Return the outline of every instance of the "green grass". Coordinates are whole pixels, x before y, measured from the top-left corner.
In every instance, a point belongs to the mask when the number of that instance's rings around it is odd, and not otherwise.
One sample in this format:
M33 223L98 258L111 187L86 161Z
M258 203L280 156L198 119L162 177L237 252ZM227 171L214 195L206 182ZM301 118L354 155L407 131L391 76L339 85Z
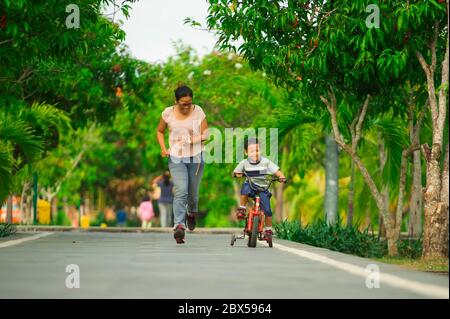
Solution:
M0 224L0 238L3 237L9 236L16 233L17 230L15 226L11 224Z
M420 258L410 259L412 258L394 257L384 257L382 258L375 258L374 260L385 263L398 265L404 268L414 270L430 272L437 273L447 273L448 276L449 268L449 259L447 258L424 260Z

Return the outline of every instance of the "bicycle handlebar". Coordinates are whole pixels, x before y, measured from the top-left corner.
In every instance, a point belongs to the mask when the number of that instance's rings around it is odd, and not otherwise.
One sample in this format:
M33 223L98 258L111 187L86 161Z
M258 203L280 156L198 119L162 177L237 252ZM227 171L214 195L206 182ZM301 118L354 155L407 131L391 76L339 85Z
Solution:
M269 184L265 188L258 186L258 188L256 188L254 187L255 183L253 181L252 183L251 177L245 172L243 172L239 174L243 174L249 183L250 186L253 190L258 191L265 191L269 189L272 183L276 181L278 182L287 183L287 178L281 179L277 177L273 177L269 180ZM237 178L236 173L233 173L234 177Z

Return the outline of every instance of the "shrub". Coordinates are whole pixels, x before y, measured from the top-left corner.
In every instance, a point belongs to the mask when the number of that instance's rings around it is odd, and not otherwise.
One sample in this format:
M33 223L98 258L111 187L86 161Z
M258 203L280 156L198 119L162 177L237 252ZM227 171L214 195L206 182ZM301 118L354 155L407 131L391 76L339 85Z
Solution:
M65 212L63 211L58 211L55 220L52 220L50 224L53 225L67 226L71 226L71 222L69 218Z
M420 238L416 240L403 240L399 241L398 246L399 255L403 257L408 257L406 258L414 259L421 258L422 254L423 245L422 238Z
M341 252L368 258L380 258L387 255L387 244L385 240L380 240L377 236L370 233L368 228L363 231L358 230L358 225L351 227L346 227L339 219L335 224L329 225L323 220L319 220L303 227L299 221L290 222L286 221L273 225L277 235L280 238ZM399 255L403 257L414 258L420 257L422 252L422 240L400 240L398 243Z
M10 224L0 224L0 238L3 237L9 236L16 233L17 231L16 227L14 225Z

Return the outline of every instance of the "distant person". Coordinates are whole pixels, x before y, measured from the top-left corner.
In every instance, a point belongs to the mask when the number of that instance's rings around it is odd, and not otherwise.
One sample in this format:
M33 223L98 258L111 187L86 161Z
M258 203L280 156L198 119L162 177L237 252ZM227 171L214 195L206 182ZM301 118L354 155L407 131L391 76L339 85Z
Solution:
M174 185L171 180L170 172L166 171L163 175L156 178L155 181L156 184L160 189L158 201L158 206L160 213L161 227L173 227L173 201L174 197L173 192Z
M126 212L123 208L119 210L116 215L117 222L117 226L120 227L126 227L127 225L126 226L127 214Z
M142 224L141 225L142 229L147 229L152 227L152 220L154 217L154 212L152 203L150 198L148 195L144 196L142 201L138 209L138 215L141 220Z

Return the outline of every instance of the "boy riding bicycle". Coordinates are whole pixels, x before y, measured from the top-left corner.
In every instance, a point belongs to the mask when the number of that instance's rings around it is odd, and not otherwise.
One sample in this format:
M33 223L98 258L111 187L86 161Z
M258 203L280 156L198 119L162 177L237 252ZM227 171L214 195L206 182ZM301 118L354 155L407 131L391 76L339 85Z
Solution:
M273 174L278 177L280 182L285 182L286 178L280 170L278 166L267 158L260 156L259 146L257 138L249 138L244 143L244 148L247 159L242 160L233 171L234 176L241 177L245 174L250 178L255 187L266 189L268 181L265 175ZM272 228L272 212L270 206L270 198L272 195L269 190L259 192L261 207L265 215L265 223L264 240L271 240L273 235ZM246 218L248 197L255 198L256 194L254 190L246 180L241 187L240 206L237 210L237 217L240 221Z

